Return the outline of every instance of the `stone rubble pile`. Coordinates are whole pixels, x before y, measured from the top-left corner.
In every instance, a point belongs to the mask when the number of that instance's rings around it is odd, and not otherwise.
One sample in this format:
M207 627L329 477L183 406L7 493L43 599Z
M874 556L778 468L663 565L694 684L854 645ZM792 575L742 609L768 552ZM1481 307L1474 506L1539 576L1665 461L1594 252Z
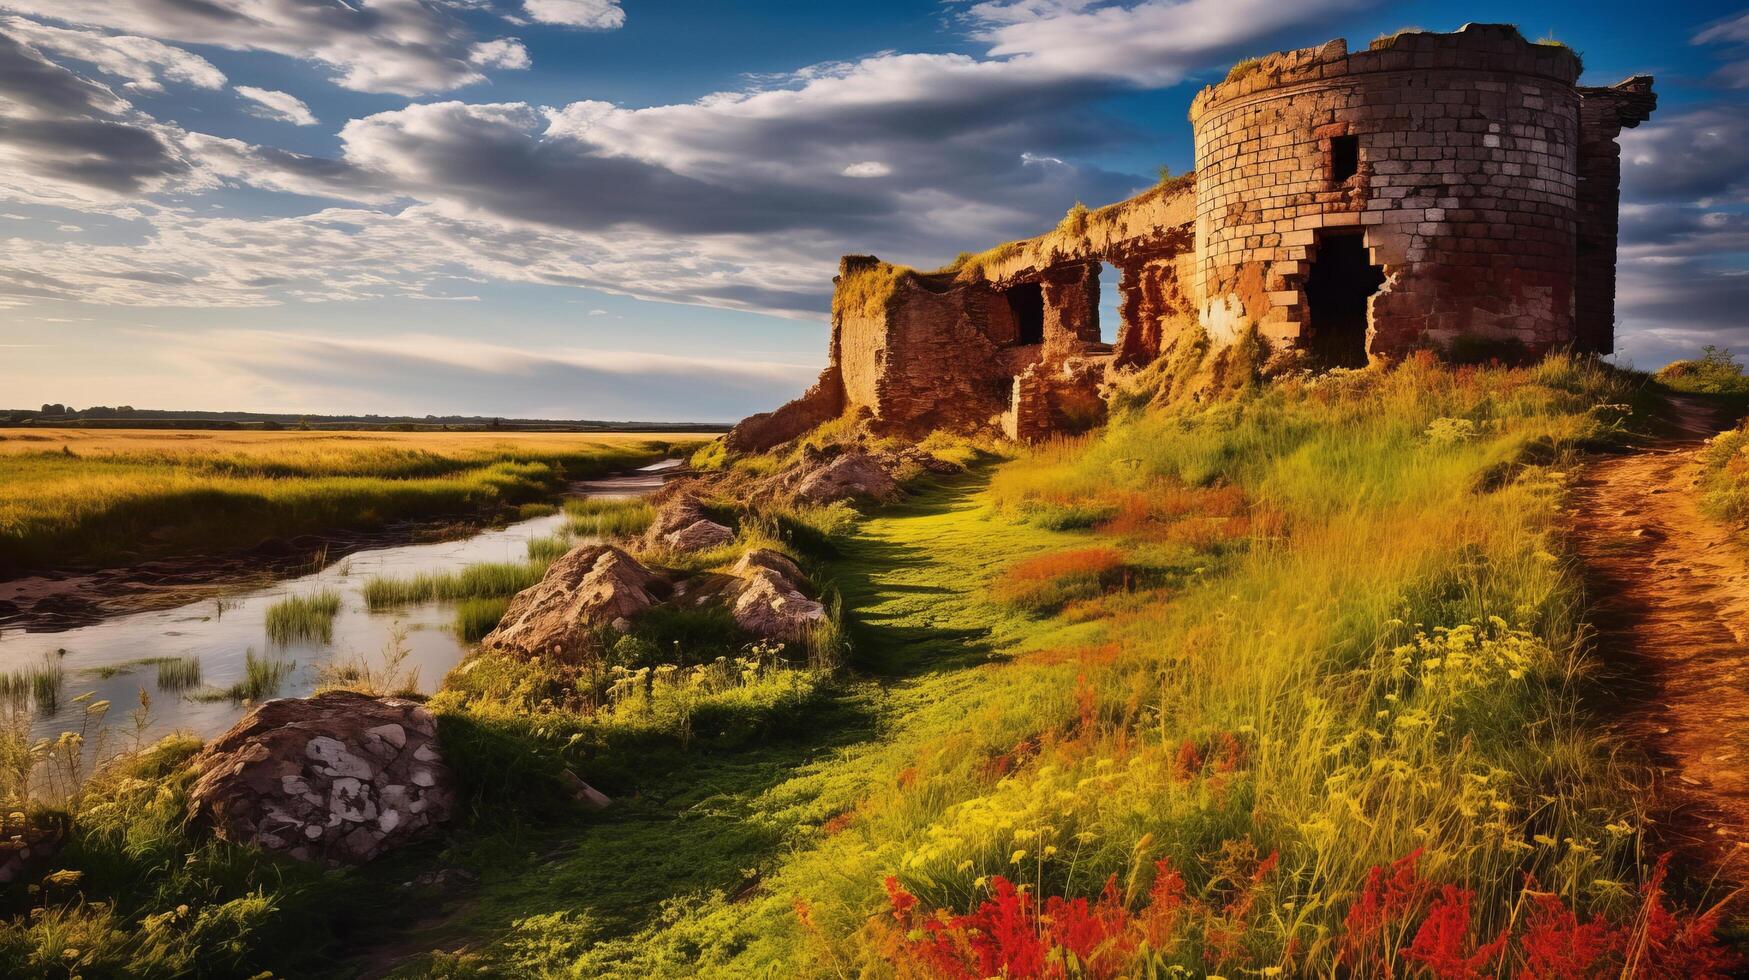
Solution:
M332 692L305 699L277 699L259 704L231 729L207 745L191 764L200 775L190 794L189 817L226 841L251 844L301 860L355 865L428 835L453 815L457 801L454 776L441 754L434 715L418 702L399 698L373 698L353 692Z

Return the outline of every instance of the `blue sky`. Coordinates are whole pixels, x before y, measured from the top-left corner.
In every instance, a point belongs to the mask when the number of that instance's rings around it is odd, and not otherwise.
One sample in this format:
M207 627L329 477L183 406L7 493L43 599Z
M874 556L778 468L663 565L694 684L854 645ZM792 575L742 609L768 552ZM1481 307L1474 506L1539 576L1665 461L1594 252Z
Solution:
M802 389L823 362L829 281L839 253L861 250L920 266L1049 226L1072 202L1108 203L1150 183L1158 166L1190 167L1189 96L1240 57L1347 36L1353 46L1405 26L1449 31L1468 21L1517 22L1528 37L1556 36L1584 54L1587 85L1654 73L1661 103L1652 121L1625 136L1620 358L1648 368L1712 342L1749 348L1749 10L1712 3L1390 4L1335 0L1043 0L707 3L623 0L0 0L0 409L52 402L174 408L727 420L773 406Z

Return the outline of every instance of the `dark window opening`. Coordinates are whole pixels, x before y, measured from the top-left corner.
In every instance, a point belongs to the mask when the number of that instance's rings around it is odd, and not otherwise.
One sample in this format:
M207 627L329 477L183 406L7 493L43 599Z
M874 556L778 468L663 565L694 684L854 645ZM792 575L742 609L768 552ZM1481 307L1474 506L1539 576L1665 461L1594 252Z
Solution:
M1368 300L1385 281L1381 267L1370 264L1363 237L1355 233L1322 237L1317 244L1315 259L1304 287L1311 352L1316 361L1324 367L1365 367L1367 363Z
M1044 337L1044 306L1041 282L1032 282L1018 285L1006 291L1006 297L1015 321L1018 345L1042 344Z
M1332 182L1340 183L1355 175L1358 171L1359 159L1359 144L1358 135L1336 136L1331 139L1330 164Z

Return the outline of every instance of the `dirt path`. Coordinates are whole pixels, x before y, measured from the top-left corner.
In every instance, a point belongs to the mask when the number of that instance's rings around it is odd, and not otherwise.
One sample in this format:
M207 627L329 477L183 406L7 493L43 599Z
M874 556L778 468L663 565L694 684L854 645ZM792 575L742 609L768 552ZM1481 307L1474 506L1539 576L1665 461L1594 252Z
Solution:
M1731 530L1701 514L1695 489L1701 442L1732 423L1709 403L1677 396L1670 400L1674 433L1628 454L1603 458L1590 465L1579 485L1571 526L1594 600L1600 647L1613 675L1610 686L1621 700L1619 722L1623 733L1647 750L1655 763L1665 845L1682 847L1734 880L1749 880L1749 802L1749 551Z

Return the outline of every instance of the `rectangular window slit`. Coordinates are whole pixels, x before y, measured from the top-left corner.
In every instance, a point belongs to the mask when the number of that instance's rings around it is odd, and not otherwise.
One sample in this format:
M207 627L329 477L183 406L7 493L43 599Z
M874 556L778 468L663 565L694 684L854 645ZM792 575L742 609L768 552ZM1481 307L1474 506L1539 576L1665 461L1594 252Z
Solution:
M1358 171L1359 157L1359 144L1358 135L1336 136L1331 139L1330 159L1331 179L1333 183L1340 183L1355 175Z

